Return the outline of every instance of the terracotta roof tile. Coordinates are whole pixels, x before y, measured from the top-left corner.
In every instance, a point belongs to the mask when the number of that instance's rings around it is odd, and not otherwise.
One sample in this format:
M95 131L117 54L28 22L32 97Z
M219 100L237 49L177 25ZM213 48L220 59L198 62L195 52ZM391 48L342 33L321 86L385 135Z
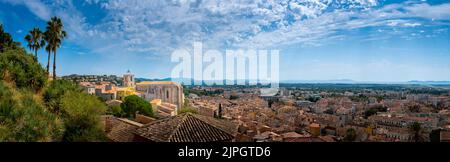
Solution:
M145 125L141 128L137 129L135 133L140 136L148 139L152 141L161 142L201 142L224 141L229 141L233 140L235 131L237 127L233 124L229 122L213 118L189 113L185 113L177 116L171 117L153 122Z

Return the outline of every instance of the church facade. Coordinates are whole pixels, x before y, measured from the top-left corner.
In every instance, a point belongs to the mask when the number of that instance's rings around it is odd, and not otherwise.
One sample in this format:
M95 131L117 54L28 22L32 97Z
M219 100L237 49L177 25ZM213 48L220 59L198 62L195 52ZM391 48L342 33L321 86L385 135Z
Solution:
M178 83L170 81L143 81L145 82L136 83L136 91L140 93L142 98L143 98L149 102L155 99L161 99L162 102L173 104L177 106L177 109L181 109L184 103L184 100L183 87Z

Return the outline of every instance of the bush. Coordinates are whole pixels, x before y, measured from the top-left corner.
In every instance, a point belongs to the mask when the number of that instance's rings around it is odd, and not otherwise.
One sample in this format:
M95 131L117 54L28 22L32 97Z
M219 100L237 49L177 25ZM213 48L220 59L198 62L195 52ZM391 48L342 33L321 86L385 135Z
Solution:
M196 110L192 108L188 107L189 108L183 108L179 110L178 114L189 113L197 114L197 110Z
M349 128L348 130L347 128L346 134L343 140L346 142L350 142L355 141L356 137L356 133L355 129L351 128Z
M58 114L60 113L61 105L61 99L66 93L71 92L78 92L82 93L83 89L77 85L72 83L72 82L64 80L53 80L45 90L43 96L44 101L48 109L52 112Z
M24 49L20 48L21 49L8 50L0 54L0 79L9 82L13 83L19 88L26 88L35 91L39 91L45 86L47 78L45 70L42 67L35 59L33 55L27 54Z
M231 100L235 100L239 98L239 96L235 95L230 95L229 99Z
M60 140L63 130L62 124L59 118L55 115L47 111L40 103L36 101L33 93L25 90L18 92L5 86L1 81L0 84L0 141L23 141L27 142L38 141L56 141Z
M142 98L136 95L132 95L125 97L124 101L121 105L121 107L124 112L126 117L130 117L134 118L135 117L135 113L138 112L141 114L148 116L153 116L153 112L152 109L151 104Z
M126 115L125 114L121 107L116 105L114 106L109 107L109 113L114 116L118 117L122 117Z
M367 118L371 116L376 114L378 111L375 109L369 109L364 112L364 117Z
M85 93L73 91L70 91L63 96L61 100L62 116L64 122L65 130L62 141L104 141L105 137L103 131L103 127L101 124L101 120L100 116L106 112L106 106L95 97Z

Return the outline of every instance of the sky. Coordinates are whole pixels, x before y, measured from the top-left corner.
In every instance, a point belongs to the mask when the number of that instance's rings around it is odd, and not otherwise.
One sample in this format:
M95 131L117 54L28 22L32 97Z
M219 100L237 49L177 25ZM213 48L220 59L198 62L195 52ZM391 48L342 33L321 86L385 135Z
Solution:
M220 0L0 0L0 20L7 32L11 33L16 41L20 41L25 46L24 37L34 26L45 30L46 22L53 16L61 17L68 37L57 52L57 75L84 74L108 74L121 75L130 69L137 77L154 78L169 78L176 63L170 61L171 53L177 49L193 49L193 42L202 42L204 50L215 49L224 53L226 49L275 49L280 51L280 80L325 80L348 79L357 81L398 82L413 80L450 80L450 1L436 0L302 0L234 0L230 1ZM42 65L46 65L47 54L41 49L38 57Z

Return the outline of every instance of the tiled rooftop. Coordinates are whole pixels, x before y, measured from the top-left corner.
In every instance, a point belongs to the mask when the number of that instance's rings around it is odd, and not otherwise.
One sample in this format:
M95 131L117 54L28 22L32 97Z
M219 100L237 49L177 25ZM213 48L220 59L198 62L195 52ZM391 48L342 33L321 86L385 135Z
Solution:
M161 142L202 142L225 141L229 141L233 140L235 131L237 127L230 122L209 117L188 113L179 115L160 120L147 124L140 128L136 130L136 134L152 141Z

